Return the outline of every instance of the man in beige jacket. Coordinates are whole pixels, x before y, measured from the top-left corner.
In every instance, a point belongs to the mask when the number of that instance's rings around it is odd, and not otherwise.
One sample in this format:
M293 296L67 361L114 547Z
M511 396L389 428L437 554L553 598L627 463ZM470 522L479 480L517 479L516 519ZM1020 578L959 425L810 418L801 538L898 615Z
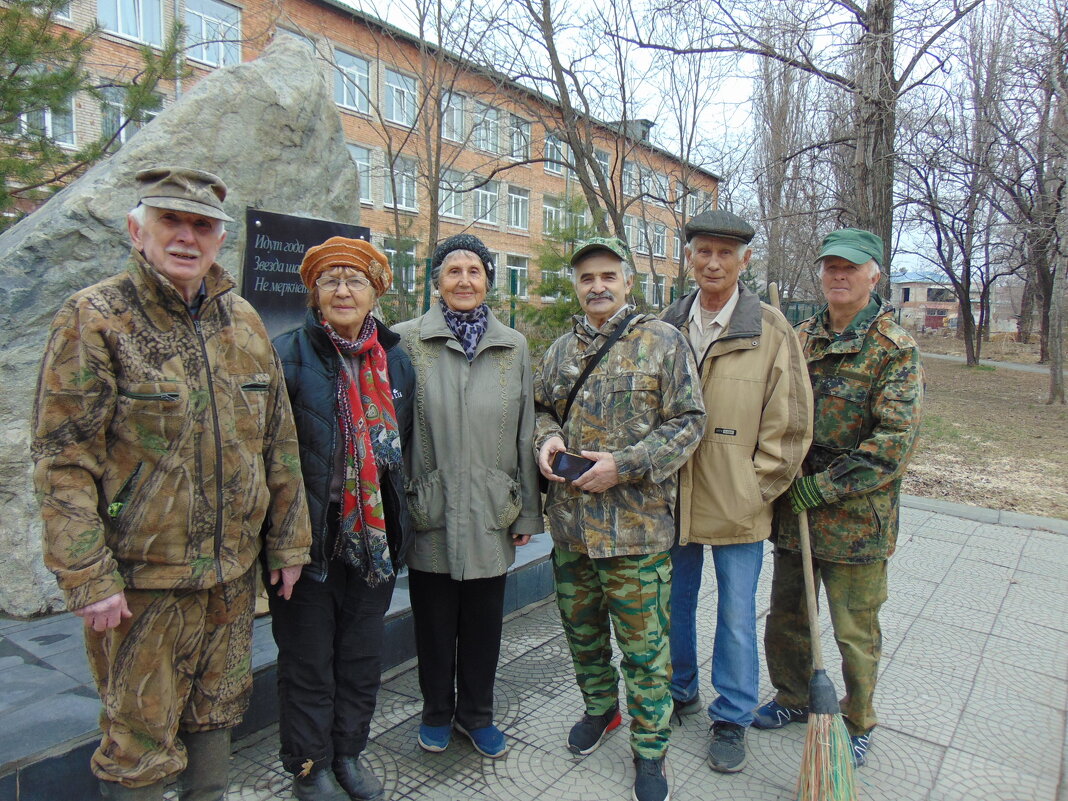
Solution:
M674 573L671 597L672 694L677 714L693 714L702 709L697 671L696 616L705 545L711 545L717 578L718 602L711 680L717 696L707 708L712 723L708 759L711 769L727 773L741 771L746 763L745 734L758 701L759 667L757 648L755 597L763 556L763 546L771 531L772 502L787 489L797 473L811 441L812 396L804 358L797 336L780 312L764 303L738 279L753 254L748 245L756 232L744 220L729 212L717 210L695 216L685 225L686 255L699 289L672 304L661 317L684 332L698 363L708 422L702 442L681 472L677 543L671 551Z

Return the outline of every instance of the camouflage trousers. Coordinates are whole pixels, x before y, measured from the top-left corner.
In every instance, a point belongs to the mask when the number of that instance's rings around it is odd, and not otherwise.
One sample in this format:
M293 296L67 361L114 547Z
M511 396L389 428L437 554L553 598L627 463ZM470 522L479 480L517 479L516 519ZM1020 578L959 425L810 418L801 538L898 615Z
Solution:
M839 704L850 735L864 734L877 724L873 700L882 645L879 611L887 597L886 560L865 564L833 563L815 559L813 563L817 592L821 581L825 588L834 634L842 660L845 695ZM765 650L770 678L777 691L776 700L785 707L807 706L809 680L812 674L811 647L801 556L799 552L776 548L771 603L765 631Z
M91 760L93 773L100 779L134 787L152 784L186 769L186 753L178 732L197 732L231 727L239 723L252 693L251 638L257 571L253 569L234 581L203 590L124 590L132 616L115 629L99 633L87 628L85 634L90 667L103 704L100 721L103 737Z
M553 548L553 565L558 607L575 668L577 683L584 697L587 715L601 715L618 705L618 673L612 662L610 620L622 655L620 666L627 694L628 710L631 717L631 746L637 757L657 758L666 752L671 731L670 721L673 705L670 693L669 603L671 583L671 565L668 553L593 559L584 554Z

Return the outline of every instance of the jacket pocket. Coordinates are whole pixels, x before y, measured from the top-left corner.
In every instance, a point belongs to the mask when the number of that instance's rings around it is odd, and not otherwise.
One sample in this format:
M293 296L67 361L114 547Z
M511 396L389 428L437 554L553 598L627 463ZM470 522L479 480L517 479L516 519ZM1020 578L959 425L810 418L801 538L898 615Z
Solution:
M613 377L605 384L608 391L608 411L606 423L617 434L624 434L630 439L642 437L646 433L656 427L661 404L659 378L656 374L631 373Z
M406 491L409 513L415 531L428 531L443 528L445 523L445 497L441 470L436 469L410 482Z
M235 388L233 395L235 425L238 436L242 441L262 442L263 435L266 427L266 415L269 392L269 376L264 372L254 374L238 375L233 377Z
M815 422L813 442L822 447L853 449L860 441L861 435L868 428L870 388L865 382L836 376L828 376L819 381L814 388L814 418Z
M128 503L144 465L143 461L137 463L134 469L126 478L112 497L111 501L107 506L107 516L113 520L118 518Z
M519 516L522 504L520 486L514 479L500 470L490 469L485 475L487 505L485 527L488 533L497 533L508 528Z
M186 425L187 409L185 385L179 382L165 381L161 382L133 382L119 385L115 412L112 427L119 437L139 449L154 454L157 459L167 453Z

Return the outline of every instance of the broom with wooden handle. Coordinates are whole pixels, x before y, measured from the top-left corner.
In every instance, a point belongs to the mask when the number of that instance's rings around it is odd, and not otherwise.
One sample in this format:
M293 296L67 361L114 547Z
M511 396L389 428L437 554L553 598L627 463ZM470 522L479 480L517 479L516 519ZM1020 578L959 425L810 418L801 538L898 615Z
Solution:
M807 511L802 510L798 516L799 534L811 645L813 672L809 687L809 716L796 792L797 801L857 801L852 744L840 711L835 689L825 670L821 645L816 592ZM773 282L768 285L769 300L776 309L780 308L777 284Z

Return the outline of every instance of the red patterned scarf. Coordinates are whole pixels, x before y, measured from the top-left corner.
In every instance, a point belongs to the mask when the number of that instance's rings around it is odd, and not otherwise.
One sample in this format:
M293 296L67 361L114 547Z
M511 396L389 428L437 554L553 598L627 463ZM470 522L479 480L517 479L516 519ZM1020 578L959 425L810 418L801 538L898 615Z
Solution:
M337 386L338 416L343 438L345 474L342 495L342 519L335 555L340 555L345 563L358 569L368 585L374 587L394 577L394 568L389 554L380 481L380 468L397 469L402 462L399 431L389 378L386 354L377 337L377 326L369 314L355 342L344 339L324 319L323 326L343 359ZM359 367L355 381L347 368L346 358L356 356Z

